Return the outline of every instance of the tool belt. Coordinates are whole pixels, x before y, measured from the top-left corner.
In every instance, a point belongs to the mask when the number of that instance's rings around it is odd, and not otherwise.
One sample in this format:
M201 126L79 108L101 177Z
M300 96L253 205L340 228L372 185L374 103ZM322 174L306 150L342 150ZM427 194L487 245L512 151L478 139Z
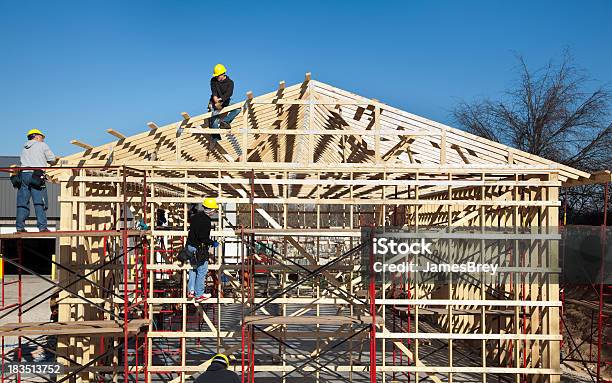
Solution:
M208 246L203 244L196 247L196 252L192 254L188 249L186 245L179 253L177 257L178 260L184 263L188 262L195 266L209 260Z
M20 188L22 184L21 171L20 171L13 174L10 177L10 182L11 182L13 187L17 189L19 189Z
M46 176L45 172L39 169L32 172L31 180L29 186L38 190L42 190L45 186ZM18 171L10 176L11 183L14 188L18 189L22 186L23 182L23 176L22 178L23 171Z
M45 186L45 182L46 176L43 170L34 170L32 174L30 185L32 187L39 190L44 188Z
M194 265L198 265L206 261L209 259L208 246L204 245L200 245L197 249L195 253L192 257L192 264Z

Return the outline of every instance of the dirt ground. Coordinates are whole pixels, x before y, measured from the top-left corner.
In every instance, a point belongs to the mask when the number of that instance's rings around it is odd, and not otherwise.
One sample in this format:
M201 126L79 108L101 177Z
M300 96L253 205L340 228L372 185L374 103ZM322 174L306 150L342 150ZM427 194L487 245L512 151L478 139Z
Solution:
M596 370L596 363L587 363L597 360L597 319L598 313L597 296L591 286L566 286L563 319L562 333L564 337L562 352L562 360L568 360L565 364L568 370L581 374L586 374L588 381L592 381L585 367L585 362L592 375ZM612 361L612 348L606 345L612 338L612 328L609 324L602 327L602 348L601 361ZM602 367L601 375L604 380L608 381L612 380L612 364ZM611 313L612 309L612 302L605 302L604 309L604 323Z

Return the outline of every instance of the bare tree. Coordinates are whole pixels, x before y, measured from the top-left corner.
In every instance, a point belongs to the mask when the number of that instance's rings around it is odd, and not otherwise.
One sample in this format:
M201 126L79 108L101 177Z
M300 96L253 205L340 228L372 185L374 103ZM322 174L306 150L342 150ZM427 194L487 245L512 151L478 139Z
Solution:
M551 61L547 66L531 72L522 56L518 58L518 82L498 101L487 99L460 103L453 112L456 121L466 130L477 135L574 167L588 171L600 170L611 166L612 162L612 125L610 117L612 94L606 87L602 86L590 91L586 90L591 81L575 64L567 51L558 65Z
M612 92L604 85L588 90L592 83L589 77L575 65L571 55L566 51L558 64L551 60L545 67L532 71L528 67L523 57L519 56L517 69L518 81L498 100L484 99L471 102L460 102L453 112L456 122L467 131L485 138L505 144L548 159L587 171L610 169L612 164L612 127L611 109ZM593 199L594 192L598 194L602 188L597 186L574 188L565 193L572 216L603 211L603 198Z

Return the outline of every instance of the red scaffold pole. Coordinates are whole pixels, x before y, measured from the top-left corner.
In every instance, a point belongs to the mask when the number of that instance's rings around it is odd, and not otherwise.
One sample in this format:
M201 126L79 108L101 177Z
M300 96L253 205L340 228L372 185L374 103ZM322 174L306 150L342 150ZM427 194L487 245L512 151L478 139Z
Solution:
M375 294L376 294L375 287L374 260L374 250L373 243L375 232L375 226L372 229L372 237L370 240L372 241L370 253L370 282L369 286L370 304L370 309L372 320L370 331L370 383L376 383L376 317Z
M144 303L143 306L143 318L148 320L148 305L147 301L148 295L148 277L147 273L148 251L148 243L146 239L143 241L142 262L142 284L140 285L141 289L142 299ZM147 371L148 359L147 361L148 352L148 331L144 333L143 342L143 370L145 383L149 382ZM147 223L147 211L148 207L147 202L148 189L147 184L147 172L145 169L143 180L143 219L146 225ZM154 229L155 221L155 214L153 214L150 227ZM136 367L138 370L138 363ZM138 348L137 350L137 354L138 356Z
M1 256L0 259L0 272L1 294L1 303L0 309L4 309L5 301L5 293L4 270L4 262ZM5 337L3 335L1 338L1 345L2 349L1 350L2 356L1 365L0 378L0 382L4 383L5 359L5 346L4 341ZM0 241L0 252L2 252L2 241Z
M149 258L149 253L148 244L145 240L144 246L143 265L143 280L144 308L144 318L149 319L148 303L147 301L149 292L147 263ZM149 383L148 364L148 331L144 334L144 339L143 358L145 383Z
M249 274L248 278L249 284L249 298L251 310L255 307L255 298L254 281L255 268L254 259L252 253L254 250L253 246L255 241L255 234L253 233L249 235L249 245L250 247L248 259L249 265L248 272ZM254 383L255 345L254 326L250 324L248 333L249 339L249 383ZM255 230L255 213L254 196L255 192L254 187L254 180L255 178L254 171L252 168L250 179L250 191L249 200L251 213L250 226L251 230ZM254 311L251 315L255 315Z
M241 225L240 232L241 230L241 246L242 244L241 253L241 294L242 312L241 335L241 383L245 383L245 327L244 318L245 296L245 259L244 254L246 247L244 241L244 229Z
M122 230L123 252L123 267L124 309L124 319L123 323L124 337L124 382L129 383L128 353L128 264L129 260L128 251L128 245L127 228L128 224L127 217L127 178L125 165L123 168L123 188L122 192L123 196L123 226Z
M22 289L22 273L21 268L18 267L18 302L19 306L18 313L18 323L22 323L22 306L23 302ZM17 240L19 264L23 266L23 240L19 239ZM22 359L22 338L20 335L18 338L18 362L21 363ZM21 381L21 375L18 371L17 376L17 382L20 383Z
M600 381L601 369L601 363L603 327L604 290L605 276L604 272L605 262L604 263L606 247L607 217L607 208L609 196L608 188L609 184L607 181L604 185L604 198L603 219L603 223L601 227L601 260L600 265L599 298L598 322L597 323L598 327L597 332L598 332L597 349L597 369L596 374L598 383Z

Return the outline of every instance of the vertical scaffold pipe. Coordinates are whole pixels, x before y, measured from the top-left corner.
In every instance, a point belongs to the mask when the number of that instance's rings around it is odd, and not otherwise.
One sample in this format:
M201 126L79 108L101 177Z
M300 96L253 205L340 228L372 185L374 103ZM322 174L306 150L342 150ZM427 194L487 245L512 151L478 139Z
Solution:
M22 282L22 271L21 267L17 267L18 273L18 323L22 323L22 316L23 312L22 307L23 307ZM19 265L23 265L23 242L22 238L17 240L17 245L18 259ZM22 360L22 338L20 335L18 338L18 351L17 349L18 357L17 359L20 364ZM17 377L17 382L21 383L21 373L18 372Z
M253 254L255 242L255 233L249 235L250 241L248 255L248 265L249 269L248 273L249 295L249 304L252 310L255 306L255 293L254 282L255 263ZM254 383L255 365L255 329L253 324L251 323L248 328L249 350L249 383ZM255 315L256 311L251 311L251 315Z
M5 291L4 268L4 262L2 258L2 240L0 240L0 274L1 294L1 298L0 309L4 309L5 301ZM2 358L1 362L0 379L0 383L4 383L5 359L5 346L4 341L5 337L3 335L1 338L1 352Z
M255 227L255 215L254 192L254 177L255 179L254 169L251 170L250 185L250 227L252 231L250 235L250 240L248 253L249 271L249 299L251 308L255 307L254 272L255 272L254 263L254 257L250 254L254 251L255 239L255 235L254 231ZM248 333L249 337L249 382L254 383L254 367L255 359L254 354L255 350L254 337L254 330L253 325L249 325L249 329ZM251 315L255 315L256 313L252 311Z
M147 271L146 267L148 259L147 239L146 235L141 241L143 247L141 256L142 264L141 270L142 278L139 278L136 282L136 289L140 289L141 299L143 303L143 319L148 319L147 288ZM150 224L148 221L147 216L148 207L147 202L148 189L147 182L147 171L144 169L143 180L143 198L142 202L143 222L151 228L154 228L155 222L155 214L152 215ZM145 383L148 383L147 372L147 352L148 332L144 333L142 348L143 346L143 355L142 359L144 378ZM137 361L136 366L136 370L139 371L139 366ZM136 347L136 357L138 357L138 347ZM138 264L140 260L136 259L136 264ZM138 339L138 332L135 339Z
M122 184L123 204L123 226L122 231L123 253L123 267L124 311L123 329L124 335L124 343L123 347L124 361L124 382L129 383L128 368L128 261L129 263L128 248L127 228L128 224L127 215L128 210L127 205L127 181L126 168L124 164L123 169L123 180Z
M242 314L241 323L241 383L245 383L245 325L244 321L245 315L245 274L245 250L246 250L244 234L244 227L241 225L240 229L241 245L242 246L240 254L241 256L241 301L242 305L241 316Z
M373 225L371 231L371 237L369 240L371 241L369 258L370 280L369 286L370 304L371 319L372 321L370 329L370 383L376 383L376 315L375 296L376 292L375 287L374 260L374 247L375 225Z
M149 320L148 301L149 288L148 285L149 282L148 277L148 273L147 264L150 256L149 251L148 244L148 240L144 240L143 269L143 285L144 307L144 318ZM149 383L148 364L148 328L144 336L143 361L144 368L143 370L145 383Z
M602 339L603 333L602 329L603 327L604 290L605 276L604 272L605 262L604 263L606 248L607 218L607 210L609 195L608 188L609 184L607 181L604 185L604 198L603 219L603 223L601 227L601 236L600 240L601 246L601 253L599 291L598 325L597 354L597 382L600 382L601 370Z

